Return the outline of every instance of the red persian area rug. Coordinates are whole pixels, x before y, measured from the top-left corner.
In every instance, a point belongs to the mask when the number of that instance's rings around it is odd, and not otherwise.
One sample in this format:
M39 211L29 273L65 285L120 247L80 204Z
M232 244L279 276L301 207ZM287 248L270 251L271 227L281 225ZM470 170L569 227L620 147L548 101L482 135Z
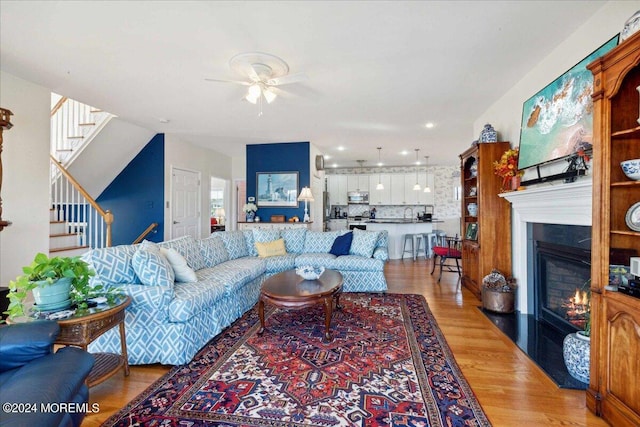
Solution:
M266 330L262 336L257 335L259 324L257 308L252 309L203 348L189 364L176 367L106 422L105 426L322 426L409 426L424 427L457 426L487 426L491 425L462 374L424 298L417 295L348 293L341 296L342 309L334 311L332 323L333 342L323 344L324 314L322 305L295 311L266 307Z

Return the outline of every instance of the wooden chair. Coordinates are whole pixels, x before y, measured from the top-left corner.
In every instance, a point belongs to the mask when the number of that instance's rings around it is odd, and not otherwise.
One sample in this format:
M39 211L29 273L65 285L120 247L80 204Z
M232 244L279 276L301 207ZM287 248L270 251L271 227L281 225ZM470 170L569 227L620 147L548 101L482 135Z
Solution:
M444 236L438 240L438 244L432 248L434 256L431 274L432 276L437 265L439 266L440 272L439 270L438 283L439 283L441 279L443 270L450 272L457 272L460 280L461 276L461 270L460 261L462 257L462 241L457 235L454 237L450 237Z

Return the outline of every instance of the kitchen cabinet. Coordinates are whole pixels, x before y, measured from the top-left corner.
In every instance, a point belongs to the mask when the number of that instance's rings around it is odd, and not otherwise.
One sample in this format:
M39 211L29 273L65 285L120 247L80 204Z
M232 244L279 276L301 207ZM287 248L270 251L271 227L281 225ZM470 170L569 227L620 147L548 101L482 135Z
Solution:
M390 184L391 192L391 205L405 205L405 193L404 195L405 181L404 183L405 178L404 174L392 174L390 179L391 185Z
M461 183L463 188L461 227L463 233L462 252L462 283L480 299L482 279L495 268L499 270L508 278L511 274L511 207L508 201L498 196L501 189L502 179L494 173L493 162L500 159L503 153L510 148L510 142L499 142L495 143L483 143L473 146L460 155L461 163Z
M639 94L637 89L640 85L640 31L629 38L605 55L588 65L594 76L593 99L593 204L592 219L590 381L586 399L587 407L614 426L627 427L640 425L640 387L638 383L640 376L640 299L618 292L610 291L605 288L609 283L610 254L615 250L620 253L636 253L640 247L640 232L629 228L625 220L631 206L640 201L640 182L627 179L620 166L621 161L637 158L640 151Z
M369 176L369 204L374 206L379 205L391 205L391 176L388 174L376 174ZM379 182L383 184L384 188L383 190L377 190L376 188Z
M410 205L417 205L434 204L434 198L433 175L427 175L426 181L430 182L430 186L432 191L431 193L423 193L425 181L424 173L418 175L418 183L420 186L420 190L413 190L416 183L416 173L409 173L404 175L404 195L405 204Z
M327 190L329 194L329 201L330 205L347 205L347 175L327 175Z
M328 230L331 231L336 231L347 230L347 219L330 219L328 222Z
M369 175L361 174L355 174L351 175L346 175L347 179L347 191L350 192L352 191L367 192L369 191Z

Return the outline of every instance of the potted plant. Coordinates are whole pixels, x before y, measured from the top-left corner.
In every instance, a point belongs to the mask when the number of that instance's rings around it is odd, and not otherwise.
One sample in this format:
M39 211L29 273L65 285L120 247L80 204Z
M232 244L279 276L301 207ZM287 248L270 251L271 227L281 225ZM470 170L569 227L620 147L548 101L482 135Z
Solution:
M565 336L563 343L563 356L565 364L570 375L581 382L589 383L590 375L590 335L591 329L590 306L590 294L587 290L587 303L585 304L585 323L583 329ZM588 285L590 280L584 284Z
M502 178L503 180L502 186L505 191L518 189L520 185L520 177L524 175L524 171L518 171L518 159L519 153L518 149L510 149L503 153L499 161L493 161L494 173Z
M9 303L8 309L5 313L12 318L26 315L24 303L30 290L33 294L37 305L44 309L57 310L68 308L72 303L76 303L79 308L87 308L86 299L103 294L113 294L113 292L104 292L102 285L90 286L89 278L95 274L86 262L77 257L49 257L42 253L38 253L32 263L28 266L23 267L23 274L10 282L8 295Z
M247 223L248 222L253 222L255 217L255 212L256 212L258 208L257 207L254 203L248 203L243 206L243 210L246 214Z

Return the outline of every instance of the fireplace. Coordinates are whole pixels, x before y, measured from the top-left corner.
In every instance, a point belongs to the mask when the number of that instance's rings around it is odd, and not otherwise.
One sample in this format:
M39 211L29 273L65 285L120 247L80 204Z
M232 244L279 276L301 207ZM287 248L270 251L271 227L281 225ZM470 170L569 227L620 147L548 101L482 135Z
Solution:
M552 326L564 334L570 333L584 329L587 320L589 304L588 296L590 272L590 239L591 228L582 226L547 224L532 224L531 230L534 243L533 265L534 269L534 280L533 293L535 318Z
M562 388L586 389L586 385L570 376L564 364L562 350L563 340L567 333L581 329L586 320L584 302L574 298L576 290L588 289L591 237L592 183L588 176L573 183L549 185L500 194L512 204L512 215L513 275L517 281L517 311L511 315L484 313Z

